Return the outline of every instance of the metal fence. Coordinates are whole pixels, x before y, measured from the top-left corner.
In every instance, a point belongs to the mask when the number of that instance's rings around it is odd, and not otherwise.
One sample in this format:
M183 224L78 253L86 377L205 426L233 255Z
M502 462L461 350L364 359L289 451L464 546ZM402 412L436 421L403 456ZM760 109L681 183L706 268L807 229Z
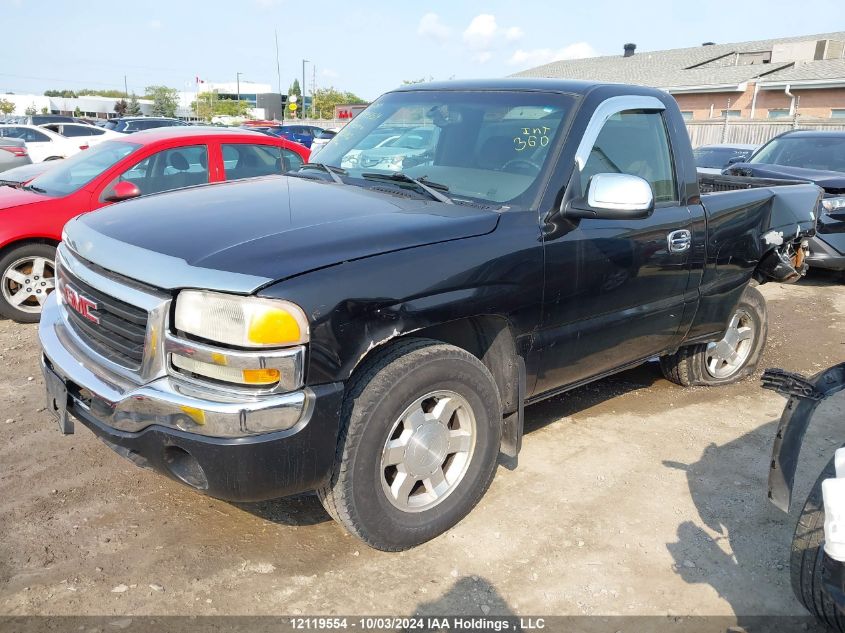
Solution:
M818 120L805 120L800 118L772 121L767 120L755 121L732 119L723 119L704 121L690 121L686 123L687 128L693 147L698 147L703 145L725 143L750 144L762 144L779 134L794 129L833 130L845 130L845 120L838 121Z

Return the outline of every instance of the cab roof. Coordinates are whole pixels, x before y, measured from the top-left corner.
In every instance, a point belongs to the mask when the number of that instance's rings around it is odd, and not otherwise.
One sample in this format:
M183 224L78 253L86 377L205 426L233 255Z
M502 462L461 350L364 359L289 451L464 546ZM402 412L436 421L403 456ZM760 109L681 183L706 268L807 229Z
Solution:
M440 81L403 85L392 92L422 91L429 90L458 91L536 91L553 92L584 95L599 87L618 87L620 94L651 95L661 95L665 93L657 89L641 86L603 82L542 78L509 77L498 79L476 79Z

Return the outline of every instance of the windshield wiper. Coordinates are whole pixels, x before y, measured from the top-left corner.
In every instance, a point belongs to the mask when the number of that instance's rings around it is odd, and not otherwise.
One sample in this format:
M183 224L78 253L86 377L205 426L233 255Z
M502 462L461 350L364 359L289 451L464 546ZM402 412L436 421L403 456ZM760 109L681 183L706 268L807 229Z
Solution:
M25 190L32 191L38 193L46 194L47 192L46 190L37 186L30 184L28 184L21 187Z
M345 176L349 173L342 168L318 162L309 162L302 165L299 169L311 168L320 169L329 175L336 184L345 184L338 174Z
M418 179L413 178L401 172L395 172L390 174L374 173L363 173L360 177L373 180L384 180L415 185L418 189L424 192L434 199L445 204L454 204L454 201L440 191L449 191L449 187L443 184L430 181L424 176Z

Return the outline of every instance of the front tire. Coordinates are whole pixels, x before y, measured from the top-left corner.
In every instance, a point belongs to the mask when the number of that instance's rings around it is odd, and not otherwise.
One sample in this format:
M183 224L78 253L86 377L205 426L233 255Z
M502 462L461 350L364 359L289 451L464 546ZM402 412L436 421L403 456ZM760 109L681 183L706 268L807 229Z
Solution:
M734 383L744 379L755 371L766 345L768 326L765 299L756 287L748 285L733 313L721 340L714 342L683 347L675 353L660 358L661 370L667 379L682 386L691 386L695 385L714 386Z
M845 620L823 588L822 577L822 552L824 537L824 522L825 516L822 493L822 483L825 479L835 477L834 461L832 459L819 476L807 499L797 522L792 543L790 561L790 573L793 592L806 609L823 624L840 633L845 632Z
M502 432L500 395L492 376L480 360L460 348L426 339L406 339L375 355L351 380L343 407L341 431L331 480L317 492L326 510L352 534L374 548L386 551L399 551L414 547L443 533L467 515L485 493L494 476Z
M23 323L39 322L43 303L47 296L55 287L55 262L56 250L54 246L40 243L29 243L12 249L0 258L0 314L15 321Z

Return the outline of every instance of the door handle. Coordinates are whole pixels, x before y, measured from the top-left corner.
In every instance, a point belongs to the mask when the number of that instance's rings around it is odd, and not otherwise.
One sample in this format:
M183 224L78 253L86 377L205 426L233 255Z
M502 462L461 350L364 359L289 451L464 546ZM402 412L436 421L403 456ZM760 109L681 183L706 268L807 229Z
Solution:
M691 234L689 230L678 230L670 232L667 236L668 249L670 253L674 253L683 252L689 249L691 245Z

